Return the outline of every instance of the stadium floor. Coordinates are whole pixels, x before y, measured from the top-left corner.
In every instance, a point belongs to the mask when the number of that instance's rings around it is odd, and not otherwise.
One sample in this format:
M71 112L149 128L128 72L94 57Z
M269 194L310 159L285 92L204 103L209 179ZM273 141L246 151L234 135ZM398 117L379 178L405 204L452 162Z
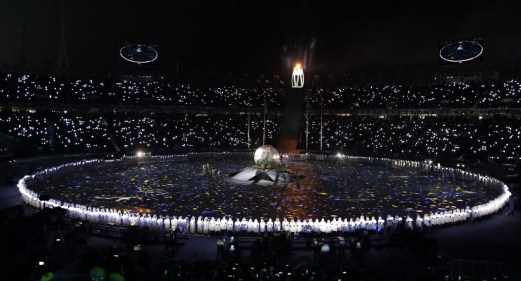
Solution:
M392 215L417 217L427 213L459 209L484 203L499 195L499 191L474 181L454 179L418 170L380 165L330 161L287 161L283 168L304 179L297 182L269 186L229 183L225 178L203 173L201 167L210 161L209 167L221 170L223 175L228 175L252 164L250 159L219 159L195 159L163 163L115 165L85 169L49 177L28 188L39 194L46 194L61 201L99 208L112 208L142 213L151 213L163 216L198 216L219 218L226 216L235 219L248 218L295 219L331 219L339 217L356 220L360 216L374 217Z

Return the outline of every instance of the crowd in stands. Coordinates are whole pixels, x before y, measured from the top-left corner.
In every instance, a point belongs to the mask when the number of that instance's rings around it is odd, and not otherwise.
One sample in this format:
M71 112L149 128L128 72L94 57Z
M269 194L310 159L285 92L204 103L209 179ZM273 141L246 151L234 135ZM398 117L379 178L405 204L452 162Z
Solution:
M521 85L518 81L512 80L501 83L491 84L473 84L455 83L432 86L412 86L396 85L376 86L370 85L357 88L348 87L333 89L319 89L312 94L310 98L310 105L312 109L320 109L321 101L324 110L361 109L388 109L411 108L499 108L503 107L518 108L521 106Z
M139 146L157 150L214 148L248 148L247 114L209 113L203 109L196 113L168 115L160 112L142 113L116 110L112 113L86 113L58 111L53 109L21 111L10 105L1 108L0 117L0 131L3 136L22 143L31 151L87 152L129 149ZM343 117L325 116L323 130L323 150L341 149L355 155L396 155L402 157L456 157L465 156L470 158L484 156L510 161L520 158L520 123L514 120L486 119L423 117ZM221 87L201 87L169 81L131 81L111 79L98 80L63 78L42 75L0 74L0 94L4 103L57 105L65 103L96 105L158 105L197 109L202 107L247 109L252 108L263 109L264 102L271 111L267 119L267 143L277 142L280 117L276 112L282 109L281 96L275 88L269 86L244 88L230 85ZM521 84L514 80L490 84L470 84L456 83L431 86L365 86L357 88L316 89L310 96L310 108L318 112L321 102L326 111L335 111L364 109L437 108L486 108L519 107L521 103ZM250 116L250 144L254 146L262 143L262 109L257 113ZM319 149L320 131L318 116L311 117L308 148ZM300 147L305 148L305 129L302 125Z
M40 111L36 112L21 111L17 112L1 110L0 115L0 129L2 136L24 145L26 152L62 152L66 153L127 151L139 148L166 152L176 150L248 149L248 114L140 114L134 113L92 114L72 112L62 112ZM427 158L450 159L461 157L469 160L476 159L494 159L503 162L514 162L521 157L521 125L519 121L502 117L486 118L456 117L444 118L432 116L384 117L386 118L324 115L323 120L322 150L340 150L355 155L408 157L412 159L423 159ZM250 148L262 145L263 115L251 114L249 118L250 122ZM312 115L309 121L308 149L320 149L320 116ZM279 134L280 116L268 115L266 122L266 143L276 143ZM306 148L305 124L302 125L299 147Z
M0 113L0 131L2 134L2 138L6 138L22 140L27 146L27 148L32 147L38 150L41 148L49 147L48 128L48 118L39 114L19 113L11 112L2 110Z
M279 109L281 104L280 97L275 89L270 87L246 88L233 86L200 88L181 83L150 81L121 81L109 79L102 80L70 79L58 78L51 76L27 75L1 74L0 79L0 94L4 102L28 102L109 104L138 105L187 106L237 107L244 108L262 108L266 99L268 109Z
M28 152L62 152L66 153L130 151L138 148L158 151L189 150L208 150L214 148L243 149L248 148L248 119L250 122L250 147L262 146L263 115L256 114L227 114L127 114L123 113L111 114L83 114L75 112L63 112L41 111L35 112L23 111L15 112L9 111L0 111L0 130L4 136L11 138L24 145L24 149ZM266 141L271 144L277 139L280 122L280 117L273 115L268 115L266 119Z
M0 74L0 94L5 102L10 102L93 103L133 105L199 106L223 107L262 108L265 98L268 108L281 109L281 96L274 87L263 85L259 87L224 86L218 87L197 87L192 85L167 81L137 81L108 79L75 79L41 75ZM313 92L310 98L311 108L318 110L322 99L324 110L383 109L412 108L517 108L521 106L521 84L517 81L511 81L481 84L454 83L438 85L418 86L392 85L379 86L369 85L360 87L320 88Z
M449 118L414 116L392 117L388 116L384 118L374 117L337 116L325 115L322 121L322 140L323 150L340 150L345 151L349 154L364 155L393 155L398 158L406 156L418 159L434 158L443 159L454 159L460 157L467 159L479 159L486 160L487 157L505 162L514 162L521 158L521 122L503 117L485 118L453 117ZM314 114L309 120L308 148L317 149L320 145L320 116ZM304 148L306 143L304 123L300 140L300 147Z

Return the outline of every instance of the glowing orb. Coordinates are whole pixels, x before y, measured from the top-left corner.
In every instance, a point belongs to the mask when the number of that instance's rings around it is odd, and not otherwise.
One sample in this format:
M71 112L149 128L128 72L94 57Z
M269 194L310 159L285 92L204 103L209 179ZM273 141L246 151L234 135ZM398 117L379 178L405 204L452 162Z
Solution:
M280 162L280 155L276 149L273 146L269 145L265 145L260 147L255 151L254 157L254 161L256 165L264 167L272 167L278 165Z

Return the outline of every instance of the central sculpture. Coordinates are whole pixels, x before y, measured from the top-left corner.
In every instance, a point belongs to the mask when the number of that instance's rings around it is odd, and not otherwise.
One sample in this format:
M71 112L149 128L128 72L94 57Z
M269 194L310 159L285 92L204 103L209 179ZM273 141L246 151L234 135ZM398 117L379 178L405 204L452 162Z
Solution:
M268 186L272 185L285 184L300 180L299 177L290 171L283 169L281 158L281 156L273 146L269 145L263 145L256 150L254 154L254 165L250 167L244 167L241 171L229 174L226 180L232 183L239 184L254 184Z

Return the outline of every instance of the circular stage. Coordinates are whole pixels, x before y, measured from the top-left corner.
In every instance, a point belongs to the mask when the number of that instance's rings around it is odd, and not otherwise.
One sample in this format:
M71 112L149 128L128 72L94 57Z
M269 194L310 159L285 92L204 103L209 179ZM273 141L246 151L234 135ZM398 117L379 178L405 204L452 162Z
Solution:
M437 212L466 208L486 203L500 196L504 191L476 178L458 178L453 174L427 166L411 168L407 165L391 164L391 159L384 163L369 161L349 161L335 157L313 160L284 161L284 169L302 177L300 181L267 186L255 184L234 184L226 179L227 175L253 164L251 157L232 157L228 154L216 154L211 157L200 156L192 157L184 156L162 161L148 161L143 158L128 159L118 164L75 165L60 172L37 177L27 187L39 195L45 194L56 200L99 208L108 208L141 213L151 213L161 216L188 216L248 218L331 219L335 217L354 218L361 216L398 216L431 214Z

